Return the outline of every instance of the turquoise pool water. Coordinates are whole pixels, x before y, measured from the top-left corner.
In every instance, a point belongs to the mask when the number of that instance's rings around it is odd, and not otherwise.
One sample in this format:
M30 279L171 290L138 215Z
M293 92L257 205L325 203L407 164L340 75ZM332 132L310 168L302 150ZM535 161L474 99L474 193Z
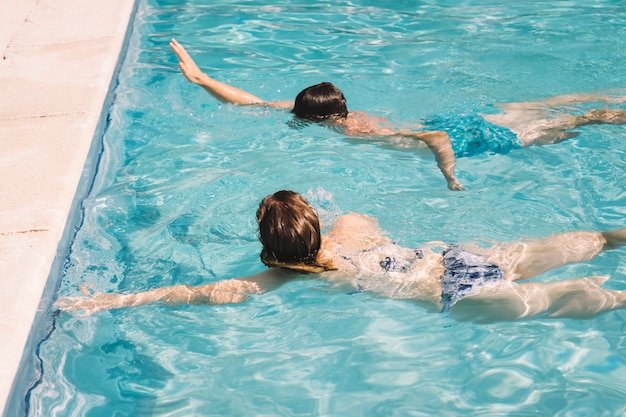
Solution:
M381 227L405 246L418 247L426 241L467 242L474 239L511 240L573 230L599 230L626 226L626 128L619 126L589 126L577 137L561 144L458 159L457 174L467 191L448 192L431 155L390 149L354 140L316 125L294 130L289 113L222 105L182 77L167 43L175 36L210 75L268 99L289 99L307 85L331 80L346 93L349 108L384 115L401 124L439 113L486 109L498 103L537 100L559 94L592 92L626 87L626 5L613 1L541 1L519 4L493 0L459 1L365 1L309 2L293 0L274 6L263 2L140 0L128 50L122 65L103 141L102 157L59 283L59 295L76 295L80 284L88 282L100 291L129 292L176 284L200 284L262 271L253 217L260 198L283 187L305 193L327 223L337 215L351 210L379 217ZM444 314L430 314L409 302L379 298L367 293L347 294L320 281L293 282L239 306L147 306L86 316L62 312L54 317L52 331L36 350L42 371L25 397L27 413L33 416L437 416L482 415L609 416L626 414L626 311L610 312L592 320L542 320L482 325L455 322ZM604 253L591 262L560 268L537 279L548 281L591 275L612 275L606 287L626 290L626 249Z

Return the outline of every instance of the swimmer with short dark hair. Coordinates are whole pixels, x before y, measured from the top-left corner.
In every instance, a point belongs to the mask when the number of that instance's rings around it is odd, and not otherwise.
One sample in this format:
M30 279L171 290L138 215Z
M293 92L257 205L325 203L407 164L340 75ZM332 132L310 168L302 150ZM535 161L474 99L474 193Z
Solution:
M556 97L543 102L515 103L500 106L502 114L473 114L435 117L409 130L393 129L384 117L378 117L359 112L348 111L344 94L331 82L324 82L306 88L299 93L294 101L265 101L252 94L216 80L202 72L180 43L172 38L170 46L179 59L179 68L187 80L202 87L220 102L237 105L260 106L281 109L289 109L299 118L321 123L338 130L348 136L367 138L389 138L390 143L403 148L424 144L431 150L450 190L463 190L462 186L455 176L454 170L457 157L469 156L484 152L505 153L513 149L537 145L553 144L578 135L573 129L583 126L597 124L626 124L626 110L611 108L591 110L583 114L575 115L555 111L554 107L587 102L599 102L614 104L626 102L626 97L611 97L599 95L568 95ZM401 139L409 139L408 143Z
M600 286L609 278L599 276L545 283L537 282L517 283L563 265L591 260L602 251L626 245L626 228L603 232L568 232L525 242L499 243L485 249L446 246L440 250L431 245L420 249L401 247L383 234L374 218L354 213L337 218L330 233L323 236L319 216L301 195L293 191L283 190L264 197L257 210L258 235L262 246L261 261L270 268L253 276L225 280L198 286L176 285L133 294L91 293L83 287L84 297L62 297L54 304L62 310L82 310L89 314L100 311L156 303L171 305L192 304L222 305L243 303L251 296L263 294L295 279L322 279L337 283L348 284L356 291L367 291L379 296L413 301L433 312L444 312L461 321L487 322L533 318L590 318L608 311L626 308L626 291L605 289Z

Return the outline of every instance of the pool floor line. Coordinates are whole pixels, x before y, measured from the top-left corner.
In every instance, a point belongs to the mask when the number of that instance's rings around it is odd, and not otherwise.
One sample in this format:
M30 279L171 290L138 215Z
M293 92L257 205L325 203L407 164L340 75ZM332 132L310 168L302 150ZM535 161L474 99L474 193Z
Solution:
M0 174L3 178L0 190L0 290L0 313L3 318L0 327L0 407L7 416L7 402L21 362L34 352L34 346L29 347L27 343L35 317L48 307L50 300L44 295L49 276L62 268L71 234L71 212L77 210L77 191L86 171L94 137L97 133L103 111L107 111L107 98L134 9L136 0L110 0L104 8L98 0L26 0L5 4L0 19L0 47L2 51L0 67Z

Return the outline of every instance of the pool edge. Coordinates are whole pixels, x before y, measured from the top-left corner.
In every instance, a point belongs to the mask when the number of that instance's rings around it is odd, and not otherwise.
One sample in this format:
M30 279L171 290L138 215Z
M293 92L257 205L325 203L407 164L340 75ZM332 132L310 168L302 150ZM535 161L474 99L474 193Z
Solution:
M0 39L3 55L0 64L0 91L4 92L0 104L0 173L4 178L0 201L0 309L3 319L0 329L0 404L4 416L8 412L9 402L15 390L14 384L22 363L31 360L34 352L31 330L49 308L51 277L58 276L67 253L67 245L73 234L73 221L80 215L79 204L95 167L89 161L98 147L93 144L105 127L109 93L124 49L131 17L136 6L136 0L111 0L103 12L101 3L94 0L40 0L7 9L0 22L12 32L0 33Z

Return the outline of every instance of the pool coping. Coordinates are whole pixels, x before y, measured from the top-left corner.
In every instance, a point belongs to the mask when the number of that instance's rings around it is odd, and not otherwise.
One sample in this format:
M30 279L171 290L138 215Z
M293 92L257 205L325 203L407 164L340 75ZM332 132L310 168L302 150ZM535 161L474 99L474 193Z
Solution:
M51 296L45 289L50 277L60 273L67 250L67 239L71 237L74 217L84 181L96 167L89 163L95 137L102 126L102 117L135 6L135 0L109 0L104 8L102 2L95 0L23 0L5 4L0 19L0 93L0 185L0 318L0 408L5 415L14 380L24 359L33 354L27 343L34 322L49 307Z

